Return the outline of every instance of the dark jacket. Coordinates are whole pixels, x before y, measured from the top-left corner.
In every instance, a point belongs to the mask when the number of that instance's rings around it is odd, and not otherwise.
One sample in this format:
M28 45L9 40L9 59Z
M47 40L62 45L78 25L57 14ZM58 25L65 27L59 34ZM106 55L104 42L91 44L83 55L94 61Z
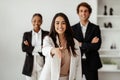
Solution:
M31 43L32 39L32 31L28 31L30 32L25 32L23 36L22 47L22 51L25 52L26 52L26 56L24 64L22 73L25 75L30 76L32 75L33 65L33 59L34 61L33 57L34 58L32 54L32 52L34 48L34 46L32 46L32 41ZM42 32L42 37L41 46L43 44L43 40L44 36L45 36L49 33L46 31L41 30ZM29 44L29 46L26 46L24 43L25 40L27 40ZM42 55L42 54L43 53L39 54ZM44 56L43 55L43 57L44 57Z
M99 55L98 50L100 49L101 43L101 33L99 28L100 27L94 24L89 22L87 28L85 36L85 39L83 36L80 23L78 23L73 26L72 27L74 35L75 38L80 42L82 42L82 46L80 48L82 57L83 55L84 53L86 57L87 66L88 64L88 69L92 70L96 70L102 67L102 65ZM99 42L97 43L91 43L92 39L96 36L99 38Z

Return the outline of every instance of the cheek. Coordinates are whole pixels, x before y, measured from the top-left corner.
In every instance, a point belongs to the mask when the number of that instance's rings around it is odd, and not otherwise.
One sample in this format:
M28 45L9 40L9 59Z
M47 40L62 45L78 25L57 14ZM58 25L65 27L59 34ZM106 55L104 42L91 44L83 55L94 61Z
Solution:
M55 25L55 31L57 31L57 27Z
M32 23L33 26L35 26L35 23Z
M66 30L66 25L64 25L64 30Z

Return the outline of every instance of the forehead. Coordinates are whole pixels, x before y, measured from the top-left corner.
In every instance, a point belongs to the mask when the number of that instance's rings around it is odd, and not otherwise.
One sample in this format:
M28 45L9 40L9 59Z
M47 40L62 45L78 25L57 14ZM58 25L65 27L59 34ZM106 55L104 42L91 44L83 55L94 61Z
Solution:
M37 19L41 20L41 17L36 15L37 16L35 16L31 19Z
M55 21L65 21L63 17L59 16L57 17L56 17Z
M84 6L80 6L79 9L80 10L88 10L88 8Z

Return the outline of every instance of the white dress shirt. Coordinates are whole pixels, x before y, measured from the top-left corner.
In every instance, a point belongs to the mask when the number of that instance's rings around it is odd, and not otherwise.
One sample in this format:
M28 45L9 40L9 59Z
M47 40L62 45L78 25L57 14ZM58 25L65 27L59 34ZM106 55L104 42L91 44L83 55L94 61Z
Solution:
M41 36L42 34L41 29L37 34L33 29L32 34L32 46L34 46L35 47L33 51L33 55L35 55L35 53L37 53L36 56L38 54L39 56L38 52L41 52L41 38L42 40Z
M87 31L88 22L86 25L82 25L82 23L80 23L83 36L85 39L86 29ZM82 59L86 59L85 53L84 55L83 53Z

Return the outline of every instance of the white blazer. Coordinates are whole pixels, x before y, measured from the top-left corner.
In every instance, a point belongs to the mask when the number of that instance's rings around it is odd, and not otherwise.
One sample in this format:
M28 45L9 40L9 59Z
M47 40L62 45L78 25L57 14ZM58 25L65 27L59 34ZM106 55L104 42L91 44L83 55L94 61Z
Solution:
M51 49L54 47L55 47L55 46L52 39L48 36L46 36L43 40L43 45L42 52L44 56L45 54L45 64L41 73L39 80L59 80L60 75L60 71L61 59L56 55L53 56L53 58L50 54ZM79 44L77 40L74 39L75 43L75 46L76 50L75 50L77 54L77 55L75 58L72 54L71 56L70 67L69 80L82 80L82 76L81 63L81 55L79 47L78 43ZM59 42L57 39L57 44L59 44ZM71 49L70 52L72 53Z

